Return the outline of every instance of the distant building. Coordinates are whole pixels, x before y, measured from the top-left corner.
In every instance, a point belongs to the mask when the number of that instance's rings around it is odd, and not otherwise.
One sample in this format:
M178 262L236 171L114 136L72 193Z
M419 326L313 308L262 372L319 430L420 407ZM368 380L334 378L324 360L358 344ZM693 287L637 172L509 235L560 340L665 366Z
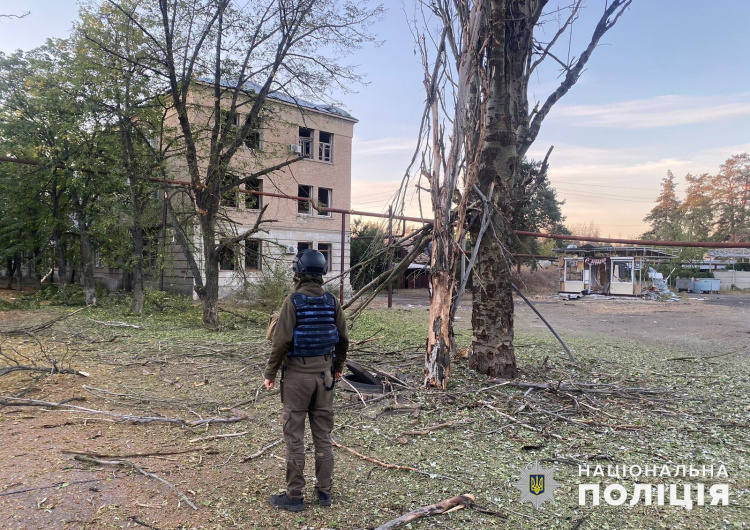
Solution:
M321 213L312 208L309 202L254 195L244 192L252 190L292 197L310 198L318 204L347 210L351 209L351 165L353 128L357 120L344 111L332 106L319 105L277 93L271 93L264 108L262 120L232 160L230 170L240 177L280 163L292 156L302 155L304 159L224 194L220 200L225 216L235 224L223 223L223 229L241 233L253 227L263 206L268 205L264 218L276 222L263 224L264 233L259 233L240 247L241 256L229 250L220 257L220 296L224 297L242 288L246 281L252 282L275 267L289 269L293 257L300 250L308 248L316 249L325 255L329 262L329 279L342 273L342 257L345 271L349 267L350 241L349 223L345 224L344 246L341 242L341 213ZM165 270L149 277L148 284L155 285L161 280L166 289L194 295L193 278L184 256L171 231L167 230L169 253ZM204 84L197 82L191 92L191 124L205 123L207 128L213 124L213 95ZM170 169L170 179L189 182L184 158L178 154L173 159ZM160 229L153 229L146 241L146 254L154 266L160 237ZM201 237L197 223L192 231L193 253L201 268L203 257ZM241 100L237 107L238 116L235 121L239 125L243 120L243 110L249 107ZM98 276L102 279L116 277L112 269L99 269ZM350 291L348 276L345 280L345 290ZM172 126L176 128L176 116L172 116ZM196 146L207 145L199 140ZM199 160L208 155L199 153ZM250 90L247 101L253 96Z
M653 263L674 258L672 254L665 251L647 247L624 247L584 245L580 247L571 245L563 249L554 249L554 252L561 254L558 262L559 274L559 293L574 297L590 294L598 294L624 296L636 296L640 294L642 281L647 279L648 263Z

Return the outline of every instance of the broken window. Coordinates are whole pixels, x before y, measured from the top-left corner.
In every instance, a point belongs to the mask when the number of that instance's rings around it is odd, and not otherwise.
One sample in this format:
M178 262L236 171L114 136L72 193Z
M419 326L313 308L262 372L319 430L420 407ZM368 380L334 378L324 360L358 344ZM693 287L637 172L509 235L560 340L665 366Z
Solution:
M568 282L576 282L574 281L582 282L584 278L583 277L583 260L573 259L565 259L565 281Z
M612 283L633 283L633 263L629 260L613 260L611 261L612 267Z
M238 205L238 190L236 186L222 193L220 204L225 207L232 208L236 208ZM236 179L235 175L227 174L222 180L221 187L223 188L232 184Z
M305 199L309 199L312 194L312 186L299 184L298 187L298 191L297 196ZM309 200L298 200L298 213L311 214L311 205Z
M333 133L323 132L325 131L320 131L319 136L319 143L318 141L319 148L318 159L322 161L328 162L332 162L332 155Z
M307 158L313 158L313 139L314 131L308 128L300 127L299 130L299 134L300 156Z
M260 240L250 239L245 242L245 268L251 270L262 270L262 241Z
M312 249L312 243L310 242L298 242L297 245L297 251L298 253L308 249Z
M332 190L327 188L318 188L317 198L318 206L324 208L332 207ZM323 211L318 211L318 215L330 217L332 213Z
M229 247L223 247L219 252L218 258L220 270L235 270L235 259L234 250Z
M241 122L241 118L239 114L235 112L230 114L229 110L222 109L220 113L221 125L224 132L224 141L227 142L233 140L236 132Z
M318 243L318 250L325 258L328 265L328 270L332 269L331 268L332 250L332 244L328 243Z
M252 128L248 134L244 141L245 146L251 149L259 150L261 147L261 134L262 130L260 120L257 119L253 121Z
M248 193L245 193L245 208L249 210L260 210L262 207L262 196ZM262 180L255 178L250 181L246 182L244 186L246 191L253 191L262 192Z

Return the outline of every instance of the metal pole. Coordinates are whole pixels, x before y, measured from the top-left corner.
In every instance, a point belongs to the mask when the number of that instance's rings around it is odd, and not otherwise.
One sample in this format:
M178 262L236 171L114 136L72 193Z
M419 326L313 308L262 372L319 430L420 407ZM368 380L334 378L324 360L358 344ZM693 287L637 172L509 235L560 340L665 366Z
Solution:
M511 284L512 287L516 292L528 305L536 314L543 322L549 329L561 344L568 355L569 359L573 362L575 362L575 359L572 354L570 350L562 339L549 323L541 314L536 308L523 294L514 284Z
M341 275L339 280L340 286L340 302L343 306L344 302L344 282L345 260L345 242L346 220L346 214L342 212L341 234L340 265L340 273Z
M389 205L388 218L388 270L390 271L392 268L392 223L393 219L392 212L392 207L393 206ZM389 282L388 287L388 308L392 308L393 286L393 282Z

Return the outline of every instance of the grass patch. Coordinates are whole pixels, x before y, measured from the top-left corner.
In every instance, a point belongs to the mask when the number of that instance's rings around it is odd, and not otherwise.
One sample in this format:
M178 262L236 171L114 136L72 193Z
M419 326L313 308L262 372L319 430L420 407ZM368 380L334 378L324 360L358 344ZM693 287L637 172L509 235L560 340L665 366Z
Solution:
M65 348L73 368L92 372L87 381L60 375L35 380L25 373L2 377L5 392L60 400L85 394L88 408L189 418L223 416L233 404L254 415L253 421L194 430L152 425L106 424L95 439L86 423L45 430L45 436L108 452L196 447L191 438L248 431L246 435L211 441L213 451L148 463L182 489L192 491L198 512L178 509L171 493L141 477L123 476L112 490L108 481L96 486L113 499L109 509L88 515L102 525L115 525L131 516L131 506L152 494L165 507L138 518L159 527L248 528L363 528L377 526L411 509L462 493L475 494L477 505L498 515L470 509L413 522L411 528L746 528L749 520L750 435L747 396L750 392L750 362L741 355L668 361L676 357L698 357L689 351L657 349L638 342L578 333L567 341L576 355L576 363L567 362L558 343L546 332L519 334L515 340L522 381L609 385L663 390L661 394L630 399L609 395L571 395L501 386L471 371L464 360L453 364L448 392L418 389L423 377L422 355L428 310L367 310L354 324L352 339L384 336L350 353L352 358L382 370L407 374L416 388L363 407L336 390L336 441L385 462L416 467L429 475L385 469L337 449L333 509L312 506L299 515L275 511L266 503L269 495L283 489L282 445L245 464L239 460L280 437L280 405L275 394L259 390L268 349L264 322L222 312L223 326L216 333L202 328L200 307L188 300L169 297L147 299L147 309L142 316L130 315L125 297L75 315L35 337L47 348ZM633 479L578 478L578 465L663 465L726 466L730 491L730 506L696 506L690 511L674 506L578 506L578 484L585 482L622 483L632 494ZM555 478L562 486L555 494L555 502L538 510L521 502L514 486L523 467L536 460L556 468ZM25 516L44 517L49 526L60 525L63 504L46 514L21 496L0 497L0 506ZM6 330L48 320L69 310L57 307L7 313L2 328ZM17 431L68 419L74 416L53 411L36 417L0 416L0 421ZM6 337L2 351L31 355L38 344L23 337ZM50 472L58 482L73 472L70 461L55 453ZM422 436L403 433L445 422L466 422ZM470 344L469 324L462 319L456 329L459 348ZM653 484L698 483L693 479L656 478L647 479ZM85 393L83 384L119 394ZM21 452L11 438L5 449L14 457ZM0 509L0 526L10 526L11 519ZM496 412L507 413L532 429L514 423ZM107 326L100 323L131 323L139 328ZM106 478L111 470L91 471L91 476ZM0 490L11 479L0 473ZM309 452L307 475L312 475L313 459ZM405 405L419 415L398 413ZM556 419L549 411L579 422ZM305 496L312 499L312 479Z

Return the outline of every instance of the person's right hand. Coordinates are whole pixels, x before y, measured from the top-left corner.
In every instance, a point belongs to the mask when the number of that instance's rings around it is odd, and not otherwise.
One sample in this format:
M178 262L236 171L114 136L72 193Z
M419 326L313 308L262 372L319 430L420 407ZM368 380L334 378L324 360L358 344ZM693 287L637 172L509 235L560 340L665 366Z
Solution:
M274 388L275 384L275 380L273 380L265 379L264 382L265 387L267 390L271 390Z

